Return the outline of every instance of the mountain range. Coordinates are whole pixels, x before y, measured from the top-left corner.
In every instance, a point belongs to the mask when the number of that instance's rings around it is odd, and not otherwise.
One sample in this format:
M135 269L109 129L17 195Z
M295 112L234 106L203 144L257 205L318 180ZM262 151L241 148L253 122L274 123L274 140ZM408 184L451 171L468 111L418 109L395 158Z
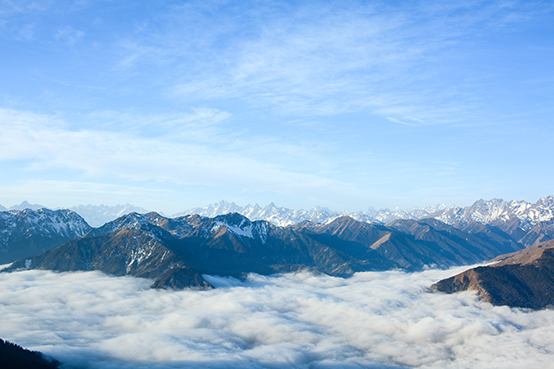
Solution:
M46 269L59 271L98 270L114 275L127 275L154 279L154 287L192 288L210 288L209 283L202 278L203 273L239 277L248 273L269 274L307 269L337 276L348 276L360 271L400 269L414 271L429 267L449 267L455 265L476 263L509 252L520 250L523 246L495 227L483 225L465 230L457 229L435 219L415 220L397 220L387 225L361 222L344 215L326 224L304 222L285 227L276 226L267 221L252 221L238 213L220 215L212 218L191 215L170 219L154 212L146 214L130 213L91 231L82 236L38 255L20 259L3 271L14 271L20 269Z
M134 212L142 214L148 213L149 211L143 208L134 206L127 203L123 205L107 206L109 205L84 205L74 206L69 209L75 212L85 219L88 224L93 227L99 227L121 216Z
M524 201L505 201L500 199L484 200L478 200L472 206L462 207L438 205L404 211L397 208L392 210L386 209L376 210L370 207L367 211L349 212L338 212L322 207L317 206L309 210L295 210L283 207L279 207L272 203L262 208L258 204L242 206L224 201L201 208L194 208L171 216L172 218L195 214L206 217L214 217L220 215L232 213L239 213L254 221L259 220L264 220L278 226L286 226L295 224L305 221L324 224L345 215L357 220L365 222L387 224L398 219L418 219L434 218L457 228L462 228L473 222L496 226L513 237L524 245L528 246L554 238L554 195L539 199L535 204ZM88 224L94 227L98 227L123 215L132 212L144 214L150 211L129 204L112 206L102 205L78 205L70 208L86 220ZM11 206L10 210L22 210L26 208L36 210L43 207L24 202L18 206ZM0 204L0 210L5 209Z
M286 226L305 221L320 223L327 223L341 216L347 216L363 222L387 224L398 219L412 219L417 220L429 218L433 218L460 229L476 223L494 226L511 235L516 241L528 246L549 240L554 238L554 195L539 199L535 204L524 201L505 201L500 199L484 200L479 200L469 207L447 207L443 205L418 208L408 211L383 209L377 210L370 208L364 212L334 212L326 208L315 207L310 210L294 210L276 206L272 203L263 208L258 205L248 205L243 207L223 201L203 208L194 208L176 215L185 215L196 214L209 217L235 212L242 214L252 220L265 220L277 225Z
M147 213L131 212L94 228L73 210L28 209L0 211L0 264L14 262L5 271L24 269L47 269L59 271L98 270L114 275L127 275L152 279L155 288L212 288L202 275L209 274L240 277L248 273L268 274L306 269L337 276L348 276L360 271L399 269L414 271L427 267L445 268L450 266L479 263L507 253L535 250L535 245L550 245L546 241L554 239L554 197L550 196L533 203L497 200L480 200L466 208L427 208L407 213L381 212L394 220L386 224L376 221L370 222L367 214L341 215L324 208L315 208L310 211L293 211L270 204L263 209L258 206L240 208L236 204L223 202L192 212L221 213L213 216L194 214L169 217L153 212ZM440 282L434 287L438 290L450 292L484 285L469 276L497 274L480 269L448 282ZM123 212L133 207L127 204L119 207L78 207L82 211L111 213L116 210ZM229 210L238 210L263 219L257 220ZM477 290L484 296L493 296L487 289ZM500 298L491 298L490 302L503 303ZM503 270L505 264L499 264L494 271ZM495 276L496 281L504 280Z
M273 202L262 208L258 204L242 206L222 200L222 201L207 206L202 208L193 208L183 212L175 214L173 217L196 214L207 217L213 217L220 215L236 212L245 216L252 220L265 220L279 226L287 226L306 221L317 223L327 223L341 216L348 216L354 219L365 222L386 224L397 219L421 219L426 217L430 214L446 207L443 206L418 208L409 211L403 211L397 208L393 210L386 209L376 210L370 207L368 211L350 212L336 212L324 207L316 206L308 210L296 210L283 207L277 207Z

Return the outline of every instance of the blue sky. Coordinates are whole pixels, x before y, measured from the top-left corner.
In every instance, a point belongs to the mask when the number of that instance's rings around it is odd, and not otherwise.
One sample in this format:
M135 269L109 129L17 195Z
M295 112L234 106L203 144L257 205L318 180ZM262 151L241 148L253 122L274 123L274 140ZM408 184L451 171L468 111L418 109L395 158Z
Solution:
M292 208L309 208L315 205L350 211L399 206L404 209L441 203L465 206L482 197L533 201L553 193L554 177L554 3L550 1L168 1L0 1L0 204L8 207L24 200L56 208L82 204L132 204L169 214L225 199L242 205L271 203Z

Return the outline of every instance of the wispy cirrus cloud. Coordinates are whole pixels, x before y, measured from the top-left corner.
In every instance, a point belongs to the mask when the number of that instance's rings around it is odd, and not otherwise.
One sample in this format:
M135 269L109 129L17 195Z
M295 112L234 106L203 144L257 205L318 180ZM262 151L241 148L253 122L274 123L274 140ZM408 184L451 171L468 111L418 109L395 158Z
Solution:
M450 4L416 2L405 7L397 7L382 3L306 3L295 7L272 2L254 7L212 4L204 6L190 5L174 8L161 24L151 25L121 46L129 52L123 63L128 69L140 61L171 67L174 82L170 88L176 97L187 100L239 99L258 107L276 109L283 113L299 115L330 115L367 109L378 114L382 111L398 111L429 123L451 122L457 120L460 113L468 114L468 106L479 101L475 97L469 98L463 86L452 84L447 65L457 47L486 28L496 28L520 21L528 13L537 10L520 2L492 2L485 4L470 2Z
M55 35L55 39L59 40L65 43L68 47L73 47L83 39L85 35L85 32L73 28L68 26L58 29Z
M387 120L391 121L391 122L405 125L412 126L416 126L417 124L404 121L395 118L389 117L387 117ZM424 122L418 119L417 121L422 122Z

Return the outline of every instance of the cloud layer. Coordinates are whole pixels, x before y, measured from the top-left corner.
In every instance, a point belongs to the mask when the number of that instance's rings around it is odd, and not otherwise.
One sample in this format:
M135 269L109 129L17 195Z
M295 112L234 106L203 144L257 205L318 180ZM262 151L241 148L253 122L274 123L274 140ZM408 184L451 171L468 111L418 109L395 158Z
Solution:
M412 274L400 272L360 273L349 279L302 273L268 277L252 275L245 281L219 277L207 277L217 288L211 291L158 291L149 289L149 280L109 277L96 272L78 273L53 273L45 271L29 271L0 275L0 314L2 318L0 337L49 354L78 368L169 368L179 367L232 368L355 368L461 368L476 367L499 368L549 367L554 349L554 311L530 311L491 306L470 293L447 295L429 293L427 287L433 282L458 271L428 271Z

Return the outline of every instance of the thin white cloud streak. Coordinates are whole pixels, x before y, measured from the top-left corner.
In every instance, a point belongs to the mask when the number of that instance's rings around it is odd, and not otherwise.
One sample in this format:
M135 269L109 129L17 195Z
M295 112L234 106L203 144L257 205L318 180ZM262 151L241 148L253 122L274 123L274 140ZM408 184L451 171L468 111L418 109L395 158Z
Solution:
M412 126L417 126L417 124L405 122L395 118L389 117L387 117L387 120L391 121L391 122L405 125Z
M238 368L342 368L347 367L376 368L410 367L423 368L461 368L476 367L499 368L549 367L554 349L554 310L532 311L492 306L481 301L472 293L448 295L430 293L426 287L438 279L457 271L432 271L410 274L400 272L360 273L349 279L302 273L270 277L253 275L243 282L229 278L206 277L219 288L211 291L157 291L147 288L151 281L129 278L108 277L99 273L53 273L45 271L27 271L0 275L0 313L3 318L0 337L54 356L77 367L98 368L171 368L175 367Z
M257 149L256 138L241 141L240 136L217 126L228 116L224 113L200 110L190 117L159 119L153 123L144 124L139 121L137 125L124 131L85 129L73 130L63 121L54 117L0 109L0 160L7 161L21 160L28 161L27 170L36 171L60 168L79 172L88 177L109 176L136 181L167 181L175 185L201 185L292 194L334 193L338 195L347 189L352 197L361 193L351 185L313 173L295 172L285 167L281 157L272 159L267 149ZM288 143L282 148L274 141L271 152L288 152L291 160L299 161L293 154L301 152L306 154L303 158L306 166L318 167L317 161L310 159L310 153L305 148L297 147ZM265 156L258 160L255 154L265 152Z
M65 27L59 29L56 33L54 37L58 40L63 41L68 47L73 47L82 40L85 35L84 31L74 29L71 27Z
M190 114L185 113L163 114L151 115L134 112L99 111L92 112L82 117L78 117L80 128L87 127L92 130L124 133L130 135L146 137L158 137L171 140L183 140L196 142L225 143L221 138L222 134L222 128L231 117L230 113L216 109L202 108L193 108ZM233 134L229 131L226 136L228 142L232 138Z
M47 9L51 4L49 1L20 0L13 1L12 0L0 0L0 17L10 17L18 14L30 12L43 11Z

